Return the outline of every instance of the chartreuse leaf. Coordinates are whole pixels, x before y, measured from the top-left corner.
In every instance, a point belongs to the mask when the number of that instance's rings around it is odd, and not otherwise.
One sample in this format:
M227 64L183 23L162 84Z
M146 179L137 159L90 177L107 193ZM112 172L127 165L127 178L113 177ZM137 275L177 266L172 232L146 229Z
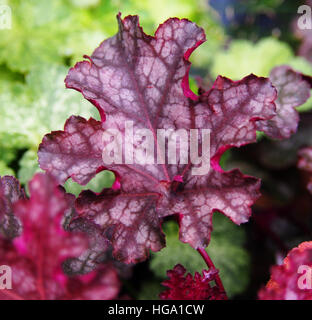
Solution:
M4 62L13 70L18 71L23 73L28 72L36 65L46 63L54 63L63 64L65 56L71 58L81 54L83 49L85 54L93 47L98 44L99 38L98 34L100 33L102 37L107 35L100 26L104 24L102 20L96 21L92 16L91 11L72 4L68 1L64 0L56 1L43 0L39 1L33 0L28 1L12 0L2 0L1 4L7 4L11 7L12 13L12 28L9 30L0 30L0 62ZM74 40L78 40L79 45L74 44ZM111 16L116 13L110 11Z
M229 49L226 51L219 51L215 56L211 71L214 77L221 75L236 80L240 79L252 73L258 76L262 76L267 77L270 73L271 69L277 65L286 64L293 58L293 52L288 45L273 38L265 38L255 44L246 40L236 40L231 43Z
M249 275L249 257L247 252L243 247L245 240L245 234L243 229L233 224L229 219L218 213L213 216L214 231L212 232L211 241L207 250L215 265L220 271L220 275L228 295L232 296L241 292L245 289L248 283ZM166 235L166 240L167 246L158 253L152 254L152 258L150 263L150 267L158 278L164 279L166 276L166 271L172 269L178 263L184 266L188 272L194 274L197 270L200 274L203 269L207 269L207 266L199 253L188 245L179 241L178 232L178 225L172 221L164 224L164 231Z
M63 63L65 57L69 57L72 63L81 58L83 54L91 54L91 50L104 38L112 35L116 32L115 17L119 11L125 15L137 13L142 17L142 24L149 32L153 32L155 27L161 22L173 16L188 18L202 25L209 32L212 48L216 49L216 46L224 39L223 30L209 11L208 5L202 0L194 4L192 0L173 0L169 2L164 0L155 1L123 0L102 1L94 0L73 0L69 1L63 0L57 1L43 0L39 1L35 0L24 1L18 0L1 0L0 4L8 4L12 10L12 28L8 30L0 30L0 63L5 61L12 70L23 72L29 72L35 65L45 63ZM203 56L213 56L208 50Z
M30 148L36 151L43 135L49 131L62 129L65 121L70 115L83 113L87 117L91 116L96 117L96 113L89 102L83 100L78 93L71 91L65 89L64 80L66 73L66 67L54 65L44 65L34 67L26 78L26 84L15 84L10 92L3 92L0 96L0 114L2 115L0 119L0 130L1 144L10 145L19 148Z
M265 38L255 44L246 40L234 40L230 45L229 49L225 51L221 49L215 56L211 71L214 77L220 74L224 76L229 77L236 80L253 73L259 76L267 77L273 68L280 65L286 64L303 73L308 75L312 75L312 66L304 59L300 57L295 57L291 48L285 43L273 38Z
M38 159L36 151L32 150L27 150L24 154L19 162L19 165L18 178L21 184L25 185L26 190L27 188L27 184L31 179L34 175L34 174L38 172L42 172L42 171L39 167L38 163Z
M27 103L28 103L26 95L24 93L25 85L20 83L13 82L7 85L6 90L0 90L0 111L1 115L0 120L0 148L5 150L10 149L24 148L29 146L29 142L25 139L25 135L23 131L28 124L34 120L30 117L31 111L28 107Z
M33 125L37 133L33 132L40 140L44 133L50 130L58 130L62 128L68 115L79 114L83 114L88 117L98 118L98 114L88 101L84 101L78 93L74 92L70 92L65 88L64 83L65 75L67 68L61 66L45 65L46 66L35 67L26 79L27 87L26 93L30 99L31 106L36 109L38 113Z
M98 0L70 0L70 2L74 5L78 7L85 8L92 7L97 5L102 1Z
M32 0L28 1L12 0L8 0L0 2L10 5L12 12L12 28L9 30L0 30L0 61L5 62L13 70L24 72L29 71L33 65L49 62L56 62L61 63L62 59L58 52L59 48L61 47L63 35L62 34L63 25L67 19L71 19L69 7L65 5L65 1L50 1L46 0L38 1Z
M91 190L97 193L101 192L104 188L110 188L114 182L115 178L114 174L110 171L104 170L96 175L96 177L89 182L86 186L82 186L71 179L67 180L64 186L67 192L73 194L77 196L84 190Z
M10 168L8 167L4 161L0 160L0 176L10 175L14 175L14 171Z

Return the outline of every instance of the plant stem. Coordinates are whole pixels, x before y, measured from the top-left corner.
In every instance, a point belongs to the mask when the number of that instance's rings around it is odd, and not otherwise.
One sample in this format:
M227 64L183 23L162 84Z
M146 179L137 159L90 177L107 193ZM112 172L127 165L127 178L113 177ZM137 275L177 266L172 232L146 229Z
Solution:
M200 254L206 263L209 269L216 269L213 262L208 254L204 248L198 248L197 250ZM223 292L227 300L227 296L221 279L219 275L219 273L217 273L216 276L215 281L221 292Z

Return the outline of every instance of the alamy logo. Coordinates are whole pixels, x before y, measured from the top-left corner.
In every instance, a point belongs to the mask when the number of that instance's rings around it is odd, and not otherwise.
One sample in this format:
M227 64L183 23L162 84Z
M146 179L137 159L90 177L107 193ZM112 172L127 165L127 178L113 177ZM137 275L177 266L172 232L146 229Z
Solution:
M106 129L102 138L104 146L102 157L104 164L137 164L141 165L158 164L167 164L171 165L178 164L186 164L191 163L194 165L191 170L192 175L205 175L209 172L210 166L210 129L204 129L200 130L196 129L190 129L190 132L184 129L175 130L171 129L157 129L156 132L145 128L137 128L134 133L134 126L132 121L125 121L125 128L117 129Z
M298 20L297 24L299 29L304 30L312 30L312 10L310 6L306 5L303 5L298 8L298 14L302 14L301 15L298 19Z
M7 5L0 5L0 30L3 29L11 29L12 27L12 13L11 8Z
M1 265L0 268L0 290L8 289L12 289L12 271L10 267L6 265Z
M298 274L301 274L298 279L297 284L299 289L303 290L310 289L308 290L312 289L312 267L305 265L300 265L297 271Z

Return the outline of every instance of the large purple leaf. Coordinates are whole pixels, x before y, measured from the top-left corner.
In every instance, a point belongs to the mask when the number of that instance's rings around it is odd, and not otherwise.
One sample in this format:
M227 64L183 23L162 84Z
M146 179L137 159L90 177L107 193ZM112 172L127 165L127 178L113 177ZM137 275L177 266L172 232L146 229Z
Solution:
M85 184L104 168L114 171L117 178L114 187L115 191L104 191L99 195L85 191L77 200L77 209L80 215L95 222L110 234L115 256L126 262L136 262L145 259L150 249L156 251L163 247L164 239L161 229L162 217L179 214L181 225L181 240L189 243L195 248L207 246L212 228L212 213L219 210L238 224L247 221L251 213L250 207L259 195L259 180L245 176L237 170L224 173L219 164L220 157L228 148L241 146L256 141L257 120L270 120L275 114L276 91L269 80L251 75L237 82L219 76L211 89L198 97L190 91L188 84L188 74L190 66L188 59L191 53L205 38L203 30L187 20L170 19L160 26L153 37L145 35L138 23L138 17L129 16L122 20L118 15L119 31L117 35L103 42L87 61L79 62L69 73L66 79L66 85L79 91L99 109L103 122L72 116L66 123L64 131L54 132L44 137L38 153L41 168L51 173L62 183L70 177L81 184ZM191 129L207 129L211 130L210 143L211 169L206 175L194 175L194 169L198 169L198 165L193 165L189 159L185 162L178 152L176 164L139 164L137 160L142 160L143 156L137 156L132 164L103 164L102 153L107 142L103 141L103 132L117 128L124 138L126 121L133 121L133 130L146 129L151 130L155 147L160 145L156 138L156 129L184 129L189 133ZM142 137L134 142L134 150L140 150L146 148ZM202 146L202 138L198 139L200 151Z

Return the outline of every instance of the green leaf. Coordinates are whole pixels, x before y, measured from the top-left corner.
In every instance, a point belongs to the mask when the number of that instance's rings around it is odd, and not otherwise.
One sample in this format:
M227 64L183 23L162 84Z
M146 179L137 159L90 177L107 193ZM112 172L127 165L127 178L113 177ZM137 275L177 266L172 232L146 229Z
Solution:
M10 175L14 176L14 171L6 165L6 163L0 160L0 176Z
M9 90L11 90L13 85L14 86L17 83L23 83L24 79L24 76L20 73L11 71L6 65L0 65L0 85L2 89L1 89L3 92Z
M273 38L264 38L254 45L252 42L245 40L236 40L231 43L230 48L226 51L221 51L216 54L215 57L212 68L212 73L214 77L221 75L236 80L240 79L252 73L258 76L262 76L267 77L272 69L277 65L286 64L293 59L293 53L288 45Z
M65 1L53 1L43 0L39 1L33 0L26 1L12 0L0 2L10 5L12 12L12 28L9 30L0 30L0 62L5 62L13 70L23 72L29 71L33 65L49 62L56 62L61 63L62 59L58 53L61 43L63 24L70 15L69 7L64 5Z
M7 146L0 144L0 161L8 165L9 164L13 161L16 156L16 154L15 150L12 149L11 146L5 145ZM0 142L1 140L1 135L0 137Z
M93 7L99 4L101 0L70 0L70 2L74 5L78 7L83 8Z
M231 296L242 292L247 286L249 277L249 255L243 247L245 240L245 234L243 228L234 225L229 219L218 213L213 216L213 224L215 227L212 233L212 238L207 250L215 265L220 271L220 275L228 295ZM188 245L183 243L178 240L178 225L174 222L170 221L164 225L164 231L166 235L167 246L158 253L153 253L150 266L156 276L162 279L166 278L166 271L173 268L176 264L181 263L192 275L196 271L200 272L204 269L207 269L207 266L199 253Z
M54 63L63 64L65 56L69 58L71 64L81 58L83 54L90 54L95 47L106 38L116 33L116 14L120 11L125 16L129 14L138 14L142 25L146 31L152 33L158 25L168 18L175 16L188 18L202 26L207 30L211 45L219 43L224 39L224 32L204 0L198 1L195 6L193 0L174 0L170 1L162 0L155 1L125 0L100 1L96 0L61 0L57 1L43 0L30 0L26 1L16 0L1 0L0 4L8 4L12 10L12 28L8 30L0 30L0 63L6 63L10 69L24 73L30 71L34 66L44 63ZM209 51L202 55L211 57L213 53Z
M105 188L110 188L114 182L115 178L114 174L110 171L104 170L96 175L86 186L83 186L75 182L71 179L67 180L64 186L66 190L66 192L73 194L77 196L84 190L91 190L94 192L99 193Z
M8 142L17 148L29 148L36 150L44 135L49 132L62 129L67 118L72 115L80 115L88 118L91 116L98 117L96 109L90 102L85 101L79 93L65 88L64 81L67 72L67 68L62 66L46 64L34 67L26 78L26 84L17 84L13 86L11 91L0 93L0 112L2 116L0 119L0 145Z
M243 10L247 11L250 14L255 14L253 15L264 13L272 15L276 13L277 8L285 1L283 0L264 0L260 1L254 0L249 0L248 2L246 1L238 1L237 5L238 9L243 6Z
M63 0L56 1L44 0L39 1L35 0L24 1L18 0L1 0L0 4L8 4L12 10L12 28L9 30L0 30L0 63L3 62L7 64L11 70L27 73L35 66L45 63L52 63L63 64L66 57L72 58L79 57L81 59L83 54L91 53L94 48L99 45L99 41L113 34L105 31L111 31L111 24L107 24L101 17L97 20L94 11L94 6L98 5L99 1ZM118 12L118 8L107 6L107 13L114 19Z
M165 289L161 284L161 280L157 279L153 279L155 280L152 280L144 282L143 283L139 290L138 295L136 298L139 300L159 300L159 294L165 290Z
M28 182L31 180L35 173L39 172L43 172L42 171L39 167L38 162L37 152L33 150L27 150L29 151L25 152L19 163L18 179L20 183L28 187Z

